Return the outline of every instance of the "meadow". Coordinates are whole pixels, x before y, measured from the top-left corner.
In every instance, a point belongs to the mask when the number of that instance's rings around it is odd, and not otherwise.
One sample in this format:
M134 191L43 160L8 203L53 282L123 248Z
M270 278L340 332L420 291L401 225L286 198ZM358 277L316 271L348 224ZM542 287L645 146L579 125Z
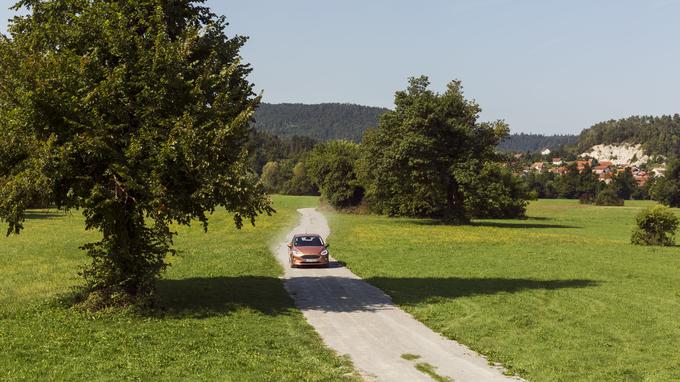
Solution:
M108 380L335 381L356 379L350 362L327 349L288 296L279 277L283 272L269 250L270 245L298 221L297 208L316 205L317 198L276 196L273 203L279 213L259 219L255 228L247 226L241 231L234 229L232 217L223 212L214 213L208 233L204 233L200 225L181 227L175 244L180 254L170 259L172 263L158 286L159 300L157 308L147 311L112 311L90 314L74 310L70 304L73 288L81 283L77 275L78 268L89 260L78 246L97 239L97 233L84 231L82 216L76 212L67 215L54 211L33 211L29 214L25 231L20 235L0 239L0 381L69 380Z
M680 339L680 248L639 247L629 244L635 214L652 202L627 201L624 207L583 206L572 200L540 200L530 204L526 220L478 220L469 226L448 226L429 220L329 213L332 233L330 239L333 255L358 275L387 292L397 304L434 330L471 347L507 367L509 371L533 381L663 381L680 380L680 353L676 350Z

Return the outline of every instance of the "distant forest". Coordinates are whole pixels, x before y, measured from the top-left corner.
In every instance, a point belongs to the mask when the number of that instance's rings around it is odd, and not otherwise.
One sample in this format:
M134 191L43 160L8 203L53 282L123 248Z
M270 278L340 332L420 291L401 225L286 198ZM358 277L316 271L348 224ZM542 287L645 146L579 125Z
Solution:
M579 151L583 152L594 145L601 144L632 143L641 144L648 155L663 155L667 157L680 157L680 115L676 114L672 116L666 115L658 117L654 116L633 116L628 118L598 123L582 132L579 139L578 146Z
M389 109L349 104L333 103L315 104L310 105L304 104L269 104L264 103L255 111L255 128L260 131L267 132L282 137L304 136L320 141L325 141L337 139L346 139L356 142L360 141L364 131L369 127L377 126L379 116Z
M537 152L547 148L552 150L564 146L568 146L575 145L578 140L578 136L574 135L552 135L530 134L521 133L519 134L512 134L502 142L498 147L501 151L516 152Z
M276 138L265 135L255 136L260 140L270 140L266 146L285 151L297 151L300 147L288 147L284 150L280 145L308 147L315 141L321 142L338 139L360 142L364 131L369 127L377 126L379 117L389 109L384 108L338 103L312 104L269 104L263 103L256 111L254 118L257 131L280 137L283 141L275 143ZM648 154L672 157L680 156L680 114L661 116L634 116L623 119L600 122L585 130L579 135L512 134L497 147L502 151L511 152L537 152L547 148L554 150L568 147L570 152L575 149L575 153L587 151L590 147L600 144L633 143L641 143ZM264 161L264 157L255 159L258 163ZM272 154L259 153L266 157ZM305 141L303 137L312 139Z

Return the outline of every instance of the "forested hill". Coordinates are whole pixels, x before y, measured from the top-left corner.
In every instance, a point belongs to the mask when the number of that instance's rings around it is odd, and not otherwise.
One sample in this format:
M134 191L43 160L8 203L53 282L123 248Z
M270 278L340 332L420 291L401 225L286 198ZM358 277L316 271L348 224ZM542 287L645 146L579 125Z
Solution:
M530 134L521 133L519 134L512 134L502 142L498 147L501 151L520 152L537 152L547 148L552 149L567 145L575 145L579 137L575 135L552 135Z
M389 110L385 108L364 106L351 104L334 103L314 104L270 104L262 103L255 113L255 129L267 132L283 137L300 136L309 137L321 141L336 139L346 139L359 142L363 133L368 127L377 126L379 116Z
M603 144L631 143L641 144L647 153L653 155L680 156L680 115L676 114L672 116L666 115L658 117L654 116L633 116L628 118L597 123L590 128L583 130L578 140L578 150L582 152L587 150L594 145Z

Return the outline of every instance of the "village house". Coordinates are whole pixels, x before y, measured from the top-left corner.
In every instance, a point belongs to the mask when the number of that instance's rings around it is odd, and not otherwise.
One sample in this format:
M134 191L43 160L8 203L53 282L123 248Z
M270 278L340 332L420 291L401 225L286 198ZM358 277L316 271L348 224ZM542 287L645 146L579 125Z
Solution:
M559 166L563 164L564 163L562 159L558 157L559 158L552 158L552 164L556 166Z
M587 165L591 167L592 167L592 163L593 161L594 160L590 159L586 161L584 160L577 160L576 163L578 171L580 172L584 170L586 166Z
M611 166L611 162L600 162L598 165L593 168L593 172L598 175L603 175L601 174L609 173L612 171Z
M531 169L535 171L542 172L545 170L545 164L542 162L536 162L531 165Z
M561 175L566 174L568 170L567 167L561 166L560 167L552 168L548 171L554 174L558 174Z

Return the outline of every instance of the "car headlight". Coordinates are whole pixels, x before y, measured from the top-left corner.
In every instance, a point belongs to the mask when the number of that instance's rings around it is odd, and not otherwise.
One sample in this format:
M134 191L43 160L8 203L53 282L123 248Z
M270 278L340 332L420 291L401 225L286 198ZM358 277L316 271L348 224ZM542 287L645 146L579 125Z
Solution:
M303 254L297 250L293 250L292 253L295 256L300 256Z
M329 250L324 250L319 254L322 256L327 256L329 252L327 251Z

